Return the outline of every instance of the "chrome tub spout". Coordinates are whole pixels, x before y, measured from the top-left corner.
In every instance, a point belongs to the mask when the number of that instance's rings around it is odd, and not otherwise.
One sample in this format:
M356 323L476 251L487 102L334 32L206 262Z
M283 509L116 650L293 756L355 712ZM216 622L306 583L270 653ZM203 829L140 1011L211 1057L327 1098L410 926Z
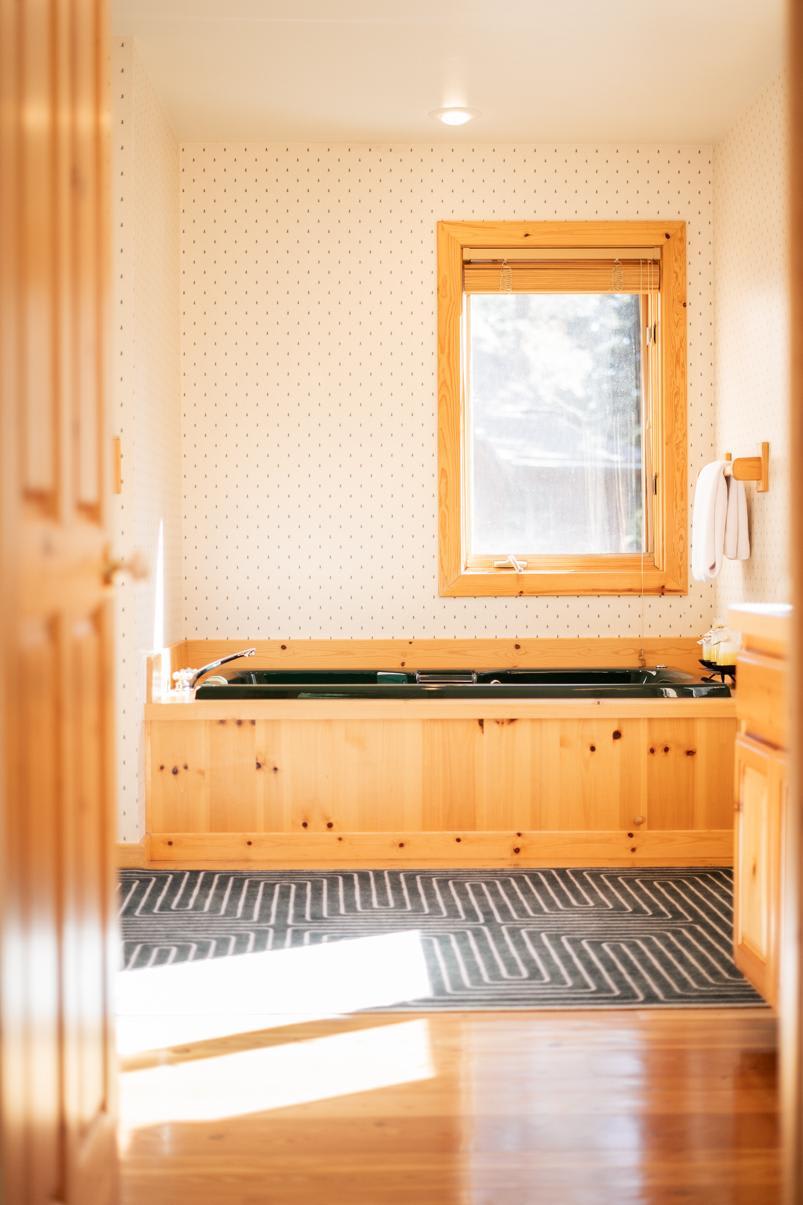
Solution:
M213 670L224 664L240 658L249 657L256 654L256 648L252 647L223 657L208 664L197 670L191 672L192 676L188 678L187 683L190 689L194 688L201 677Z

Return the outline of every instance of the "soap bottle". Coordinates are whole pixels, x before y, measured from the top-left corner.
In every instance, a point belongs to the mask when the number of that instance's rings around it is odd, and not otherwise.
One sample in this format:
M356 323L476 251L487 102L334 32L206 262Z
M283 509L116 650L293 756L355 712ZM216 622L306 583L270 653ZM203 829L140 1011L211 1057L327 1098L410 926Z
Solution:
M721 620L717 620L709 631L704 634L698 642L701 646L702 659L706 661L717 662L718 658L717 646L730 639L730 633L726 626Z

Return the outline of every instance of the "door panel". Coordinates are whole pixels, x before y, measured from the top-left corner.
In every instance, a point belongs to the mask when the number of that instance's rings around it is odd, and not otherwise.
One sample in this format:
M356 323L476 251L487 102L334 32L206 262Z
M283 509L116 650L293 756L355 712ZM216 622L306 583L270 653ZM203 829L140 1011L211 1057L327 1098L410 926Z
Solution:
M110 835L106 817L105 766L97 751L103 750L106 701L102 678L104 622L101 611L73 623L69 635L67 660L70 666L69 715L73 800L65 849L73 891L70 909L80 936L68 965L67 993L72 1000L75 1025L72 1077L76 1087L76 1122L85 1132L108 1110L107 1089L109 1078L107 1042L96 1037L105 1034L109 1004L104 930L93 921L105 906L109 878L107 865Z
M25 405L20 408L21 444L24 488L29 497L39 496L42 502L50 501L56 484L56 398L53 386L54 362L54 330L51 318L52 301L55 294L55 215L52 203L52 193L56 164L52 146L52 120L34 120L26 122L24 130L25 143L21 166L25 199L21 233L25 258L24 269L28 283L24 296L25 307L23 368L25 388ZM43 19L44 4L20 5L24 59L21 81L23 109L35 114L49 94L54 62L54 44L51 23Z
M769 953L769 911L771 900L771 876L769 862L769 851L772 798L772 784L770 775L761 772L750 765L743 765L741 779L741 814L739 824L737 871L739 877L740 919L737 941L765 961Z
M40 1119L32 1138L30 1173L35 1200L60 1199L63 1182L63 1157L59 1130L61 1087L60 1048L57 1031L48 1021L60 1011L59 936L51 918L58 913L59 849L58 830L59 818L55 807L59 774L58 680L51 667L59 662L59 630L56 618L28 622L23 633L19 671L32 686L21 698L20 759L23 797L43 801L39 810L27 809L21 819L20 872L25 888L23 902L26 935L25 966L25 1009L34 1024L36 1039L28 1048L27 1066L23 1073L27 1109L36 1113Z
M736 741L736 818L734 884L734 947L736 964L770 1003L774 1003L777 996L778 959L780 912L781 818L783 779L783 761L773 750L741 735Z
M0 1197L14 1205L110 1205L117 1199L110 985L118 954L113 905L111 711L113 692L109 592L103 572L108 536L103 523L107 208L105 100L103 70L106 43L105 4L1 0L0 252L3 319L0 352L0 620L0 1024L3 1036L0 1087Z
M105 197L98 193L97 186L105 161L104 140L98 138L97 115L105 111L100 93L101 68L98 32L90 22L80 22L74 40L74 66L72 75L75 91L74 164L73 186L81 200L76 212L73 277L77 329L77 387L74 394L75 423L71 451L72 466L75 474L75 500L79 508L97 516L101 506L100 442L103 416L101 412L104 363L97 355L99 311L95 301L100 293L103 255L102 240L105 234Z

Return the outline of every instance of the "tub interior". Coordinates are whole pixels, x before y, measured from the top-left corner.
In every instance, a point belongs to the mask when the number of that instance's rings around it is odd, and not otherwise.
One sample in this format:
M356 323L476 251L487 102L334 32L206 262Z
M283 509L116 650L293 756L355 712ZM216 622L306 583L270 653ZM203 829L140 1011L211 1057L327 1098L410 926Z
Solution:
M682 671L668 668L650 668L600 669L568 668L513 670L427 670L420 673L403 671L253 670L235 668L224 674L232 685L292 685L300 683L332 685L424 685L441 683L445 685L502 684L578 684L643 685L654 683L695 681L693 676ZM465 680L473 677L474 682Z
M225 669L226 685L200 683L195 698L281 698L338 697L342 698L473 697L563 698L570 697L729 697L730 687L718 682L709 682L684 671L670 667L504 669L496 670L430 670L419 672L404 670L252 670L231 665Z

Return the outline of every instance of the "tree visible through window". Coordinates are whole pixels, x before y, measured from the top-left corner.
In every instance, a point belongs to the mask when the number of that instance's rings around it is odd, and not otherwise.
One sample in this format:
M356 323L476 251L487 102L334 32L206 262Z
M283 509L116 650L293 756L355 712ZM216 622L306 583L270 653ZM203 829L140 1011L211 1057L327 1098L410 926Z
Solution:
M470 469L468 555L624 554L641 552L645 548L644 511L645 475L641 348L641 306L638 294L530 293L476 293L467 298L467 329L470 333L467 412Z

